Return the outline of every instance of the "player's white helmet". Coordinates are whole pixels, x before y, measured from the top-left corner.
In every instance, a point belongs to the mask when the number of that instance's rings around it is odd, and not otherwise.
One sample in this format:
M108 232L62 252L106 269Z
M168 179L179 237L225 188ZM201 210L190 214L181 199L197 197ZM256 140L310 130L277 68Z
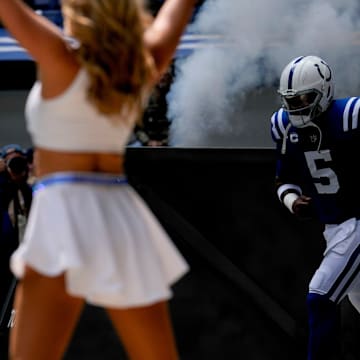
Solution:
M281 95L283 106L288 113L291 124L296 127L302 127L311 122L314 118L327 109L333 98L334 92L334 85L332 77L332 71L326 62L317 56L302 56L294 59L287 65L282 72L280 79L280 86L278 91Z

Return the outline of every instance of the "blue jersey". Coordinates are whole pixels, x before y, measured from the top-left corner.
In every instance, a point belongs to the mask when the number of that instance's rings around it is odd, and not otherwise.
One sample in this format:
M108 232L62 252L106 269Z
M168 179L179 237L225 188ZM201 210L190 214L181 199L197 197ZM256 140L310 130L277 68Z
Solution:
M351 217L360 218L360 173L357 167L360 155L360 121L359 117L360 97L348 98L333 100L328 109L317 118L313 120L314 124L303 128L295 128L290 124L287 112L283 108L274 113L271 119L271 135L277 146L277 161L276 174L278 186L285 184L292 184L301 188L303 194L312 197L315 212L322 223L333 224L338 224Z

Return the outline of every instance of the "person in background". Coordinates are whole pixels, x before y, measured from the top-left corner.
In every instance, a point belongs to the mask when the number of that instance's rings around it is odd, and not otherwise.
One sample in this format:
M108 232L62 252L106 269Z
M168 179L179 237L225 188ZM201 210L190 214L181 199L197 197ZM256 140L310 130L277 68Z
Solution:
M340 341L339 303L347 296L356 309L360 312L360 177L359 173L356 169L356 157L360 150L360 97L353 97L334 99L334 78L330 67L320 56L299 56L287 64L281 74L279 92L284 106L274 113L271 119L271 133L277 149L276 186L279 199L294 215L301 217L315 216L324 226L324 236L326 243L323 259L310 282L307 298L309 329L308 360L342 359Z
M9 268L9 260L11 255L19 245L26 223L31 204L32 196L32 191L31 187L28 183L28 178L29 170L25 151L19 144L10 144L0 148L0 275L0 358L7 359L8 347L9 325L10 321L15 283L15 279Z
M147 105L144 112L141 124L136 126L134 130L134 140L138 142L140 146L148 146L152 147L163 146L168 146L169 129L170 123L167 116L168 106L167 95L173 82L174 70L174 63L172 63L156 85L151 94ZM134 142L129 144L134 146Z
M167 303L172 294L170 286L188 271L188 265L148 207L127 181L124 171L125 148L136 122L142 118L143 109L152 90L170 64L180 39L193 13L196 0L166 0L151 22L142 0L63 0L61 4L64 23L64 33L55 25L35 12L20 0L1 0L0 5L0 18L7 29L30 54L38 66L38 79L29 93L25 111L27 127L34 145L34 163L36 174L32 205L23 241L11 257L10 267L19 280L15 296L16 322L10 334L10 359L59 360L66 350L85 302L105 308L130 358L134 360L171 360L179 358Z
M32 199L32 189L28 181L29 177L29 166L26 151L20 145L14 144L10 144L3 147L0 152L0 208L6 214L8 214L17 243L21 241L25 223L29 213Z

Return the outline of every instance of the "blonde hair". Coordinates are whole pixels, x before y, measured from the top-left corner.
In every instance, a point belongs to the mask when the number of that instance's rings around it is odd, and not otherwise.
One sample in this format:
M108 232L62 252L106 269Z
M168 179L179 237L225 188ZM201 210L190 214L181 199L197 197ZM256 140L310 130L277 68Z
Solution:
M149 82L155 73L152 58L144 45L143 36L145 29L145 21L146 15L143 0L63 0L62 5L63 13L71 28L72 36L79 41L79 46L75 51L79 64L86 69L91 80L87 92L89 101L94 104L101 113L112 114L123 111L141 110L143 106L149 87Z

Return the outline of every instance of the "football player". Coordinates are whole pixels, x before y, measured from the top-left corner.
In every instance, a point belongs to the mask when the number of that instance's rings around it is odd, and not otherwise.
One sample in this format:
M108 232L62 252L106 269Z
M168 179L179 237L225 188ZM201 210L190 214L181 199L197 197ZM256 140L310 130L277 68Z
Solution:
M277 148L276 186L278 198L296 216L315 216L324 226L324 237L326 241L326 248L322 261L310 282L307 303L309 327L308 360L331 359L339 359L339 327L338 304L347 296L360 313L360 178L356 158L360 152L360 97L353 97L334 99L334 82L332 70L324 60L316 56L302 56L294 59L287 64L281 74L279 91L283 106L271 117L271 134Z

